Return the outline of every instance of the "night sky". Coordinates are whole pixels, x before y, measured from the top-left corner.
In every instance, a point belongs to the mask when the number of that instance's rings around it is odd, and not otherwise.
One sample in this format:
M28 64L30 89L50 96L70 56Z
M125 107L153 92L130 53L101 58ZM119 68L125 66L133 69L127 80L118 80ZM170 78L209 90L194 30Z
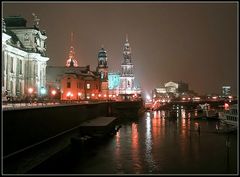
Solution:
M34 12L40 19L40 30L46 30L47 36L47 52L50 59L47 64L50 65L60 66L65 65L71 42L71 32L75 33L73 44L75 48L76 56L80 66L90 65L91 70L95 70L97 63L97 54L102 45L106 49L108 56L109 71L119 71L121 63L123 59L123 45L127 33L132 51L132 59L134 66L135 77L140 82L142 89L148 93L154 88L160 86L169 81L183 81L188 83L190 88L200 94L211 93L220 93L222 85L231 85L233 94L237 94L238 72L238 59L237 50L238 44L237 3L162 3L158 2L152 3L126 3L122 2L114 3L81 3L77 2L73 3L64 2L46 3L30 3L6 2L2 4L3 12L3 17L11 15L21 15L28 21L27 26L32 26L32 13Z

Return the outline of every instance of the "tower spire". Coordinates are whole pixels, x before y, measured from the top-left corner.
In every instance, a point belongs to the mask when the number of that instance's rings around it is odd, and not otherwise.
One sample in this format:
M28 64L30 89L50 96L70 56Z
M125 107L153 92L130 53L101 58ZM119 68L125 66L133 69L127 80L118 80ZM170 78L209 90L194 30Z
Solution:
M66 66L70 67L68 66L72 66L77 67L78 65L77 60L75 58L75 53L73 45L73 32L71 32L71 40L70 49L67 62L66 65Z
M126 34L126 42L128 42L128 34Z
M71 32L71 46L73 46L73 32Z

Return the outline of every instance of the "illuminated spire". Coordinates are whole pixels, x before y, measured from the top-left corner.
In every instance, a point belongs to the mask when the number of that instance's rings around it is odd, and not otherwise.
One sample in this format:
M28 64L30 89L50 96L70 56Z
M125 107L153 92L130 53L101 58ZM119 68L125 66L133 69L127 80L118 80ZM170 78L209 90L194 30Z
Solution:
M73 46L73 32L71 32L71 46Z
M75 53L73 45L73 32L71 32L71 42L69 54L66 64L67 67L73 66L76 67L78 66L77 60L75 58Z
M123 63L131 63L131 50L130 45L128 41L128 36L126 33L126 42L124 44L123 53L124 59Z

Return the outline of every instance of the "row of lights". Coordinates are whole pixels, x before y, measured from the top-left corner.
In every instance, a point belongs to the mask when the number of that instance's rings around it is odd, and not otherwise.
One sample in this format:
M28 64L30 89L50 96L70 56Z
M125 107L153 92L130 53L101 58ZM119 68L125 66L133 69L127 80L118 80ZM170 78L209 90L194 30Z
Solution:
M67 94L66 95L67 97L73 97L73 93L72 92L67 92ZM108 96L111 98L111 97L115 98L116 97L116 95L109 94ZM82 96L82 93L81 92L78 92L78 95L80 97ZM92 97L95 97L95 94L94 93L91 94ZM102 97L102 94L98 94L98 97ZM103 97L107 97L107 94L104 94ZM117 96L119 96L117 95Z
M43 86L40 90L41 95L45 95L46 94L46 90ZM29 89L28 87L28 93L31 94L32 94L34 90L31 86ZM57 91L53 89L51 92L52 95L55 96L57 92Z

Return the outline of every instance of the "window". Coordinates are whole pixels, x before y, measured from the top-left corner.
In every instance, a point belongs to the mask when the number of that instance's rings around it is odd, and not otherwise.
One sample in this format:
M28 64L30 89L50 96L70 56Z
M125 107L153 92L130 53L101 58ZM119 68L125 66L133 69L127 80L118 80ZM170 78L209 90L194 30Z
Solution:
M67 83L67 88L71 88L71 82L69 80Z
M27 32L24 37L24 41L29 41L29 36Z
M22 60L19 60L19 73L22 74Z
M10 57L10 72L13 73L13 57Z
M87 89L90 89L90 84L88 82L87 87Z

